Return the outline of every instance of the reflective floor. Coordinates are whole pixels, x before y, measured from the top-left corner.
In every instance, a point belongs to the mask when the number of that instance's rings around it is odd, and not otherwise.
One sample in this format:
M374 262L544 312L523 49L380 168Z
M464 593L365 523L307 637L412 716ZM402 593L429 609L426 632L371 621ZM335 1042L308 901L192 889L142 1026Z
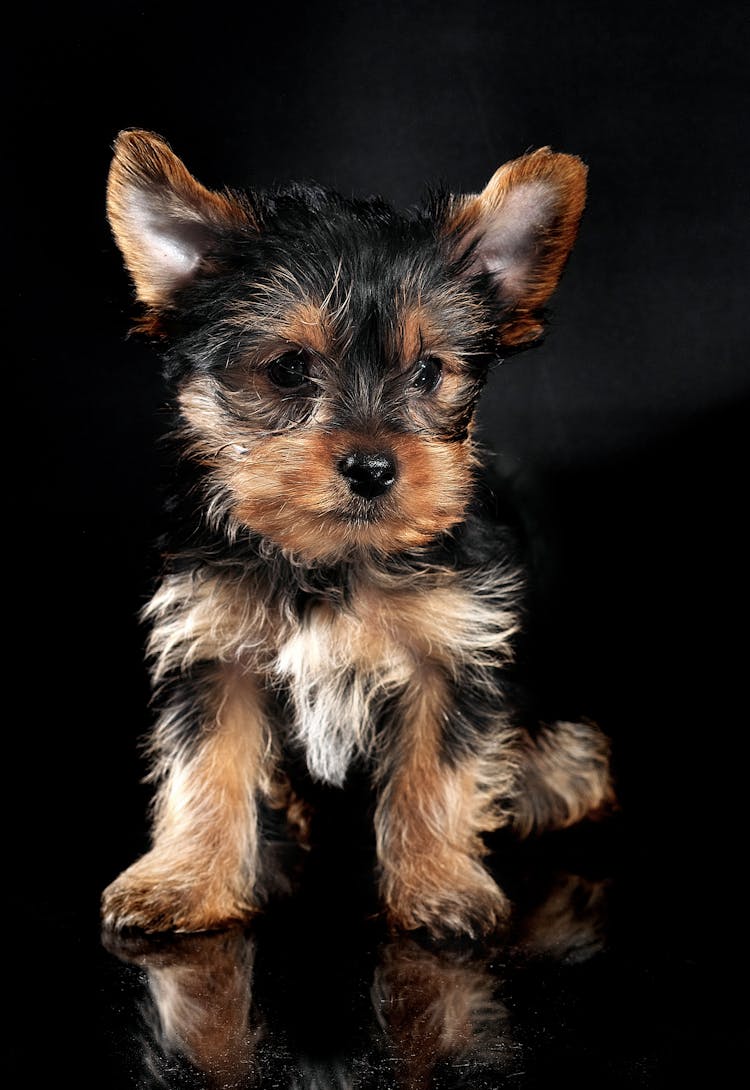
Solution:
M639 865L617 822L580 830L506 852L499 877L517 905L508 934L486 943L434 944L421 935L390 937L373 909L365 859L306 859L300 889L245 929L161 939L104 935L96 960L100 1020L98 1085L107 1088L292 1088L301 1090L415 1088L669 1087L729 1085L732 1004L721 978L727 967L705 934L693 942L675 910L686 889L658 886L659 867Z

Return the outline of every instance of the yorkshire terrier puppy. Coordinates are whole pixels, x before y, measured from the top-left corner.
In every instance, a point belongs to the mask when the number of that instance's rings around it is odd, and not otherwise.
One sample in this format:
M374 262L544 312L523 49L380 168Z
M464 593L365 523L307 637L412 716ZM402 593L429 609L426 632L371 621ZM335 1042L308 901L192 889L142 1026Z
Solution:
M479 935L496 927L508 914L508 900L482 864L484 834L508 824L521 834L578 821L611 800L608 742L594 725L566 722L528 729L510 703L506 674L518 630L523 579L504 528L487 517L475 487L479 461L471 430L477 400L492 362L541 338L544 310L571 250L584 204L586 170L580 159L543 148L500 167L479 195L433 194L422 208L405 213L376 198L350 199L318 186L295 185L264 193L207 190L155 134L132 130L118 136L108 187L109 220L145 311L139 328L163 341L168 381L175 393L183 480L172 503L173 535L166 548L163 580L147 609L154 682L161 711L151 739L152 781L156 785L152 848L104 891L102 912L107 926L199 932L246 919L262 905L266 880L258 817L262 805L287 808L290 824L302 828L304 810L284 771L285 757L302 756L312 779L343 786L353 761L371 773L379 887L385 914L396 928Z

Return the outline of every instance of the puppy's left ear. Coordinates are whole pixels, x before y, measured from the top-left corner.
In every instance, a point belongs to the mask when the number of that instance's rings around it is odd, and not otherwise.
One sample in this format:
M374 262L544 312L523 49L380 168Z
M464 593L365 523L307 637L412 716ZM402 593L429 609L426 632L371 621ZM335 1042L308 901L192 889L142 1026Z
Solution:
M160 136L143 130L128 130L120 133L116 140L107 191L108 217L116 240L133 280L139 300L154 314L170 307L177 292L199 276L210 275L216 268L216 260L226 240L237 234L255 233L255 223L250 206L233 193L211 191L198 182Z
M515 347L533 343L543 332L542 309L554 291L574 242L585 202L587 169L579 158L541 148L499 168L481 193L454 199L444 227L448 238L451 256L461 276L487 276L502 308L497 334L499 346Z

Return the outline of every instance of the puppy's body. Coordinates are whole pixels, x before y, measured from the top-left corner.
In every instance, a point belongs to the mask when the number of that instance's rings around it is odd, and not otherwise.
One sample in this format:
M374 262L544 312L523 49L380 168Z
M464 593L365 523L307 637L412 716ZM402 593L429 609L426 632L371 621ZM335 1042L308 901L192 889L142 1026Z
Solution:
M583 204L586 172L578 160L542 150L501 168L481 195L465 198L435 197L424 210L403 215L378 200L348 201L323 189L296 186L270 195L215 194L199 186L159 137L131 132L119 137L109 188L109 218L147 312L142 327L166 340L168 376L176 388L185 479L175 503L175 537L168 547L163 581L148 609L154 670L162 711L151 741L156 792L152 849L104 892L104 919L117 926L200 931L248 916L263 899L264 875L257 812L260 801L287 808L293 824L301 812L284 775L282 754L301 752L313 778L342 786L353 758L367 762L377 794L375 821L381 895L390 920L399 927L477 933L491 929L507 912L506 899L482 865L482 834L510 822L523 834L535 827L570 824L610 797L606 740L593 726L561 723L531 739L509 704L503 670L512 658L523 580L506 532L486 519L475 499L476 454L470 429L477 398L495 354L531 344L542 332L540 309L553 289L572 244Z

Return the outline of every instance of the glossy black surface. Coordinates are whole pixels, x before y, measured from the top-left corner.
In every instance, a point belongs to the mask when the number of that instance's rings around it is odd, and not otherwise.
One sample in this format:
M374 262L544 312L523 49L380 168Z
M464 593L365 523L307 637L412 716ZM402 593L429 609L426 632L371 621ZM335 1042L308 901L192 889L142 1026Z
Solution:
M484 1088L721 1086L732 1068L733 1002L711 948L716 939L696 932L685 917L687 886L670 898L654 870L632 857L628 826L619 815L604 826L586 827L519 848L504 844L505 865L498 872L515 901L515 914L507 933L482 943L433 943L420 935L391 936L372 915L366 859L347 852L346 861L325 852L303 863L301 888L247 928L209 934L152 938L106 934L97 960L101 1052L96 1069L108 1087L241 1088Z
M328 926L311 926L310 917L294 909L251 929L160 942L106 938L107 948L123 962L118 974L123 989L134 986L132 966L137 967L138 1015L130 997L121 1008L130 1028L113 1027L113 1059L167 1085L267 1086L356 1085L378 1087L443 1085L491 1087L512 1076L525 1086L530 1064L527 1016L535 975L549 986L575 986L579 967L603 950L607 884L564 873L551 875L519 921L517 931L507 943L478 947L435 947L408 936L388 939L372 926L353 928L334 916ZM566 1033L557 1025L552 1036L558 1049ZM543 1012L536 1025L536 1033L545 1026L550 1014Z

